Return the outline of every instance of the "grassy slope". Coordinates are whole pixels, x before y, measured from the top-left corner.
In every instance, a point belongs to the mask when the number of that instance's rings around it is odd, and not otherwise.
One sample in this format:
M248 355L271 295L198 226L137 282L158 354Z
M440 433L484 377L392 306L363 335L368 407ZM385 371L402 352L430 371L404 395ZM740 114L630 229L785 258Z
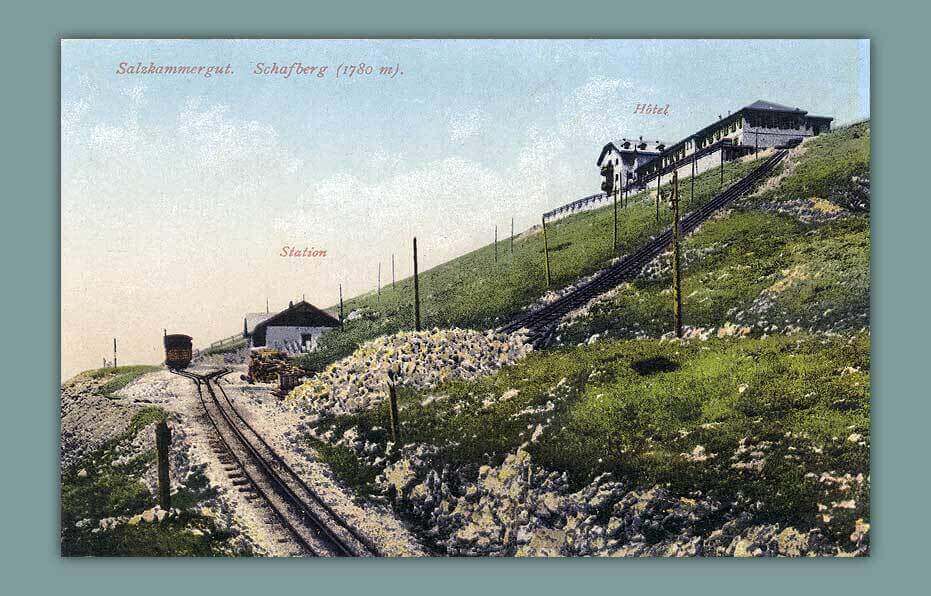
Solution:
M530 437L529 427L553 417L542 438L528 449L536 462L549 469L567 473L573 485L580 487L602 472L611 472L635 486L666 484L681 495L698 490L730 502L742 495L751 502L762 501L758 521L779 521L805 528L816 524L817 503L833 498L807 473L869 474L869 447L845 440L853 432L869 435L869 334L848 337L776 336L763 339L726 339L682 345L654 340L608 342L535 354L522 363L472 383L450 383L431 393L448 396L422 407L423 394L401 393L404 440L441 446L434 468L496 464ZM339 431L356 426L366 440L383 442L388 421L387 408L377 408L361 414L333 419L326 425ZM366 493L379 470L363 467L336 447L322 454L344 480ZM731 464L750 459L738 449L745 437L751 446L767 442L764 470L759 474L732 468ZM857 508L832 526L839 536L850 532L857 516L869 520L869 495L857 495ZM715 456L707 462L694 462L683 456L700 445ZM517 397L483 408L483 398L500 395L511 388L519 391ZM519 415L520 410L543 407L552 400L556 410L542 414ZM848 366L860 370L841 374Z
M685 265L683 269L683 311L685 324L700 327L719 326L729 321L753 324L795 325L817 329L839 328L858 329L869 324L870 256L871 241L869 213L854 212L841 219L821 224L805 224L792 216L755 210L758 204L817 196L842 205L851 193L850 177L862 174L869 164L869 124L861 124L812 140L792 171L780 184L741 204L729 217L708 222L684 243ZM567 343L582 341L594 333L609 331L613 337L659 336L672 328L671 295L671 273L668 269L658 276L638 279L609 300L594 306L587 317L574 322L562 336ZM773 307L764 312L747 312L754 301L766 288L775 288Z
M194 512L191 508L212 495L206 477L199 473L193 474L172 497L172 506L183 511L179 517L161 523L131 525L124 523L110 530L94 532L103 518L138 515L156 504L156 500L139 478L157 457L152 449L124 465L112 466L112 462L120 456L117 447L131 441L144 428L152 423L165 419L166 413L158 407L146 407L136 412L125 432L109 441L62 473L61 480L61 555L66 556L205 556L245 554L230 546L228 534L219 530L211 519ZM91 370L81 374L93 378L111 378L96 391L107 397L136 378L159 367L139 365ZM199 536L190 531L195 528L204 533ZM82 469L88 472L84 478L78 474ZM77 522L90 520L78 528Z
M218 530L212 520L188 510L206 496L207 482L203 475L195 475L172 498L172 506L182 510L181 516L162 523L132 525L124 523L111 530L92 532L103 518L136 515L154 506L157 502L139 478L155 458L154 450L143 454L124 466L114 467L109 464L118 457L115 446L130 440L142 429L153 422L164 419L165 414L160 408L150 407L139 411L124 434L107 443L62 475L61 502L61 552L63 556L209 556L234 553L228 544L229 536ZM80 520L91 520L85 526L75 526ZM78 474L82 468L89 473L83 479ZM205 533L198 536L190 532L195 528Z
M513 257L509 256L507 239L499 243L499 264L494 263L494 245L489 245L422 273L420 279L423 326L486 328L495 326L546 293L542 233L535 231L515 240ZM610 205L603 208L570 216L547 225L551 264L552 287L556 288L564 286L607 265L614 256L612 249L613 209ZM383 287L380 300L372 293L347 301L344 306L346 314L359 308L367 314L361 319L348 322L343 330L324 335L319 351L301 358L300 363L308 369L317 370L336 359L349 354L361 343L378 336L413 328L412 279L399 280L395 288ZM637 248L650 237L669 225L670 214L664 205L659 226L655 221L655 207L647 192L630 197L630 205L619 213L619 253L623 254ZM689 202L693 207L702 204L719 192L719 171L715 169L696 176L695 198ZM755 162L725 164L725 184L729 184L753 169ZM684 179L684 197L688 199L689 179Z
M118 391L143 375L161 369L161 366L145 365L127 365L129 366L111 367L107 367L86 371L71 379L69 383L81 376L85 376L93 379L108 379L100 388L99 391L102 395L109 397L114 393Z
M478 381L450 383L430 392L401 391L404 440L440 446L435 468L447 464L467 468L497 462L529 438L534 424L553 418L542 438L530 448L536 462L567 473L577 487L607 470L636 485L667 484L682 495L699 489L729 501L741 497L764 504L755 515L759 521L777 521L805 528L818 524L818 505L850 497L833 492L817 479L823 472L869 476L869 334L854 332L837 336L801 335L716 340L683 344L652 340L604 342L534 354L523 362ZM768 321L782 319L805 327L847 321L850 330L868 325L870 233L868 216L855 214L824 224L804 224L789 216L753 210L749 207L706 225L687 242L687 249L701 255L686 267L686 321L696 325L717 325L751 304L768 287L782 288ZM865 124L816 139L783 184L801 191L785 192L782 185L766 192L760 200L777 201L809 196L811 189L828 189L821 198L844 198L851 175L861 175L869 159L869 126ZM668 276L640 281L569 330L581 339L594 331L635 327L657 334L670 330ZM341 478L365 493L380 470L361 465L346 448L328 447L320 452ZM367 441L386 442L387 410L380 408L327 420L324 425L340 432L355 425ZM849 535L855 518L869 519L869 491L854 494L855 508L835 515L826 530L838 537ZM747 460L754 448L765 452L765 465L760 473L733 468L732 464ZM699 463L683 456L699 445L716 456ZM519 396L484 408L482 399L499 395L516 388ZM556 408L546 414L514 415L526 408L543 406L551 400ZM599 216L592 212L567 223L563 237L576 225ZM427 393L448 397L421 406ZM746 439L753 448L742 452L740 442ZM864 441L846 440L854 433L862 434Z

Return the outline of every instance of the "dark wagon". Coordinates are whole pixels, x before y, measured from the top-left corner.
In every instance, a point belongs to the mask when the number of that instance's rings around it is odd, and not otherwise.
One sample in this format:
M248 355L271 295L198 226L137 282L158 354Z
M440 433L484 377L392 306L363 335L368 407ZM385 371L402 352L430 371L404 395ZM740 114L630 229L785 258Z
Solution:
M164 335L165 357L165 363L168 368L177 370L186 368L190 364L192 357L192 337L181 334Z

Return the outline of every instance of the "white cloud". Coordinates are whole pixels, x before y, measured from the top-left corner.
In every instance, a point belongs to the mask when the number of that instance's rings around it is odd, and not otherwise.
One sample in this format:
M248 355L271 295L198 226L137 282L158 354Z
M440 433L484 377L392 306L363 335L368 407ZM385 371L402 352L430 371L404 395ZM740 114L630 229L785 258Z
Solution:
M449 120L449 128L450 140L455 143L477 135L487 123L488 119L487 114L480 110L473 110L465 112L455 112L450 115Z

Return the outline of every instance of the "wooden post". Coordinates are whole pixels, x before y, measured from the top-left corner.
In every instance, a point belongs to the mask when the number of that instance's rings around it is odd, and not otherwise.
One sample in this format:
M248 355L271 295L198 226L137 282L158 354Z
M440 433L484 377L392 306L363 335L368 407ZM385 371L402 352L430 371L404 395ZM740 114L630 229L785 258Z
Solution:
M161 509L167 511L171 509L170 496L169 453L171 438L171 433L165 421L160 421L156 427L157 466L158 470L157 476L158 480L158 499Z
M494 229L494 258L496 264L498 261L498 231L497 224Z
M395 274L395 256L392 252L391 259L392 283L392 287L394 290L396 281Z
M510 255L514 256L513 255L514 228L514 219L512 216L511 221L510 232L509 249Z
M724 178L724 146L722 143L720 150L720 187L723 188Z
M695 153L693 153L693 158L691 166L692 166L691 173L691 188L690 192L689 203L691 203L694 198L694 192L696 172L696 162Z
M415 330L420 332L420 302L419 289L418 266L417 243L416 236L413 239L413 256L414 278L414 298Z
M268 314L270 312L269 309L269 301L267 297L266 300L266 313Z
M548 242L547 237L545 215L542 219L542 224L544 243L545 269L546 287L549 288L551 284L551 280L550 267L548 253Z
M673 212L673 283L674 305L674 322L676 337L681 339L683 335L682 310L681 281L680 227L679 214L679 202L678 181L677 172L673 172L673 187L671 200Z
M659 173L657 177L657 192L655 204L656 209L656 213L655 217L656 223L659 223L659 207L661 191L661 173Z
M400 424L394 373L389 372L388 377L389 405L389 411L391 431L392 440L396 448L400 446L401 437L400 430Z
M381 264L379 261L377 269L377 302L381 303L380 302L380 288Z
M344 322L343 299L342 287L339 283L339 317L340 325L342 326Z
M113 351L114 355L113 360L113 367L116 368L117 366L117 340L114 336L113 341Z
M613 194L613 250L616 254L618 246L618 219L617 202L618 194L616 190Z

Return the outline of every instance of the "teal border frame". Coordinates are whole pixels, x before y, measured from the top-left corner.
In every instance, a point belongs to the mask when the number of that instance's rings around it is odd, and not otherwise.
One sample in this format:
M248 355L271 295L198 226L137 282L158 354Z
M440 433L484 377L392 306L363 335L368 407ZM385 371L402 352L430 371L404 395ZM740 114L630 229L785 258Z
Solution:
M911 181L923 172L918 144L928 126L916 118L929 85L923 64L928 17L916 3L819 2L784 0L778 6L745 2L602 2L522 3L499 1L379 3L361 1L325 6L266 1L201 3L169 0L137 6L111 1L63 4L39 1L6 6L2 44L5 70L3 156L5 211L2 245L7 282L2 293L7 319L7 341L3 346L5 393L2 438L2 564L7 593L137 594L287 590L297 593L413 593L471 594L478 592L528 594L667 592L779 594L909 592L924 583L922 565L929 528L923 498L930 493L925 456L929 408L920 360L927 352L923 297L928 294L927 264L914 262L923 251L921 223L931 212ZM873 280L873 557L859 560L390 560L374 561L61 559L58 555L58 458L59 234L59 40L64 37L847 37L871 39L874 213Z

